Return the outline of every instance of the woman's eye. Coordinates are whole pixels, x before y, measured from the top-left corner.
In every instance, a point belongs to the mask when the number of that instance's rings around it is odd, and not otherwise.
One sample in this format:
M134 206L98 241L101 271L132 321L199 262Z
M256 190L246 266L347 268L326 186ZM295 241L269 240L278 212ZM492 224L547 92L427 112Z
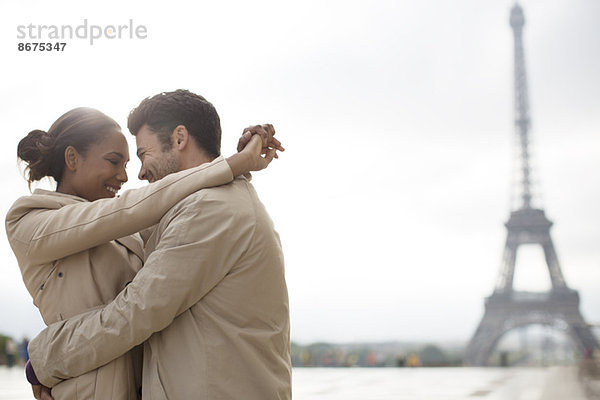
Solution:
M107 160L112 164L116 166L117 164L118 166L118 162L117 160L113 160L109 159Z

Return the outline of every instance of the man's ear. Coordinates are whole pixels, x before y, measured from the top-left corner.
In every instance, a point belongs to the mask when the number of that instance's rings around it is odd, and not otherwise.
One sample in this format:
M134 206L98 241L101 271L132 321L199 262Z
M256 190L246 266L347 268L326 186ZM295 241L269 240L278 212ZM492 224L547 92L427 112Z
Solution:
M69 171L76 171L78 167L80 162L81 156L73 146L67 146L64 155L65 165Z
M184 125L178 125L174 130L172 134L175 144L176 148L181 151L185 149L189 143L190 137L189 133L187 129Z

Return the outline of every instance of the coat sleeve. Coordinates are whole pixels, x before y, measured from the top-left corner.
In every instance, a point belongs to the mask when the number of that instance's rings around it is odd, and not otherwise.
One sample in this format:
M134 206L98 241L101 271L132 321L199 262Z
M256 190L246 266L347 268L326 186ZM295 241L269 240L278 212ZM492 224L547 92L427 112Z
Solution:
M103 199L92 202L83 201L58 208L44 208L30 204L26 200L21 204L11 209L7 215L6 222L7 235L11 241L18 242L23 251L23 257L27 257L28 262L35 264L47 263L119 238L129 235L156 224L168 210L188 195L203 188L229 183L234 178L226 160L220 156L214 162L171 174L156 182L138 189L127 190L119 198Z
M224 278L250 245L254 223L251 218L238 218L237 212L229 205L203 201L192 206L186 204L177 206L177 210L162 233L158 247L150 256L144 266L129 285L105 308L80 315L51 325L30 342L29 349L30 359L40 381L47 386L52 386L65 379L83 374L108 362L149 338L152 334L165 328L180 314L196 303Z

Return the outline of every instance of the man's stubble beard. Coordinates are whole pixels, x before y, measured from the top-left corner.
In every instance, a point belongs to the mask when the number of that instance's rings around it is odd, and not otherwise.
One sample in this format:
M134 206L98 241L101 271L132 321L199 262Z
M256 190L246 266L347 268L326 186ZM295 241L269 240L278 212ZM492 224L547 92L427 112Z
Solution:
M157 181L172 173L177 172L181 170L181 163L176 154L174 150L163 152L163 156L161 157L161 161L156 168L155 181Z

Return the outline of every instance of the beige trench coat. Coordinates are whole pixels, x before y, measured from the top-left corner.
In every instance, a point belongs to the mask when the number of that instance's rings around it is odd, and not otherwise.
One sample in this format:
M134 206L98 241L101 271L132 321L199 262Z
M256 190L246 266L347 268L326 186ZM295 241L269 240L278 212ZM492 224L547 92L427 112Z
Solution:
M52 325L31 341L29 348L32 364L42 382L51 385L104 364L144 341L143 400L166 399L233 399L256 400L291 399L291 375L288 298L284 275L283 258L278 236L269 217L250 183L241 176L230 184L202 190L189 196L174 207L164 216L147 242L147 259L144 267L114 301L104 308Z
M20 267L25 284L46 323L51 324L109 303L131 281L142 266L143 251L141 238L135 232L156 224L167 211L181 199L203 187L227 183L234 178L226 161L220 157L212 163L170 175L158 182L139 189L126 191L121 197L90 202L75 196L37 189L33 195L18 199L8 212L6 219L6 233ZM134 364L142 362L129 352L82 376L64 381L54 387L52 393L55 399L137 399Z

